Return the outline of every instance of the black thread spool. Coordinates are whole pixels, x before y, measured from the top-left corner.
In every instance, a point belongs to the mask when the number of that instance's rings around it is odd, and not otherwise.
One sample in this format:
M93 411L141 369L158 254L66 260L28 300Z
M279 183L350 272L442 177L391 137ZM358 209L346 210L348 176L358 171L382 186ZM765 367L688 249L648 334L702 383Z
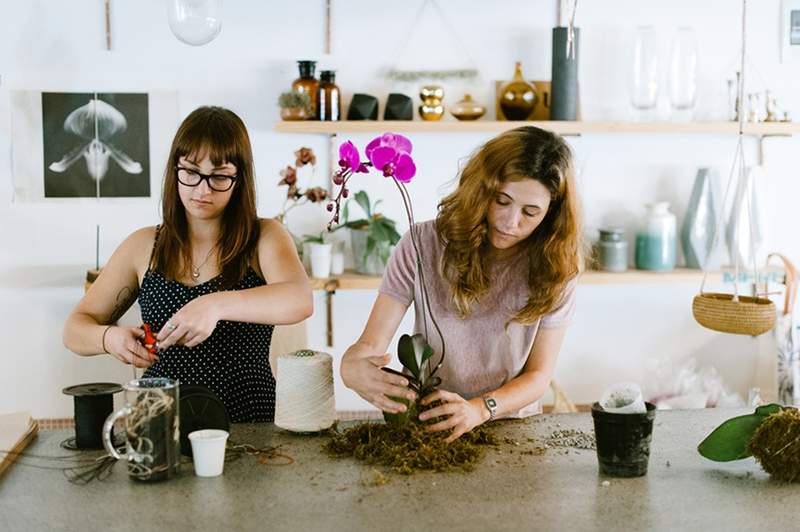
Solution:
M63 393L74 397L75 441L68 440L63 444L66 448L77 449L103 449L102 430L105 420L113 411L113 394L123 390L118 383L88 383L71 386L63 389Z
M195 430L210 429L216 429L230 431L230 423L227 409L215 393L205 386L198 384L180 384L180 440L181 454L189 457L193 456L191 445L188 435Z

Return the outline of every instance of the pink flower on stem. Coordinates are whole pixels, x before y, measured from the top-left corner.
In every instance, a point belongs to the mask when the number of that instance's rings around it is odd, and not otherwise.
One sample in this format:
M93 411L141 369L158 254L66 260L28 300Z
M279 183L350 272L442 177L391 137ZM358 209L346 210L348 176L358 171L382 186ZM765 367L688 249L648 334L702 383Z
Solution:
M404 136L391 133L386 133L369 143L365 149L365 154L374 167L383 173L384 177L393 177L403 183L410 183L416 172L416 167L411 157L412 143Z
M382 173L384 177L391 177L398 185L410 182L416 173L416 167L410 154L413 147L411 141L404 136L391 133L386 133L374 139L366 146L365 151L368 161L361 162L359 151L351 141L344 142L339 149L339 168L332 177L333 184L340 187L339 191L327 207L329 211L334 213L328 226L329 230L335 224L339 223L340 204L342 199L346 199L350 193L346 183L356 173L367 173L371 166Z

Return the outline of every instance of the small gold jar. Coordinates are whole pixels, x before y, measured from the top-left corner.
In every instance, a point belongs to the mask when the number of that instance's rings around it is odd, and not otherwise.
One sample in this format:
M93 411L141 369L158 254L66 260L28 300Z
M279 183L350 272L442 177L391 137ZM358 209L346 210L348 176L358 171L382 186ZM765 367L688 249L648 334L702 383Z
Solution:
M420 88L420 97L422 100L422 105L419 106L419 112L422 119L429 121L439 121L444 115L445 110L442 101L444 97L444 89L438 85L426 85Z
M471 94L465 94L463 99L455 104L450 109L450 113L457 119L461 121L468 121L480 119L485 114L486 110L484 106L473 100Z

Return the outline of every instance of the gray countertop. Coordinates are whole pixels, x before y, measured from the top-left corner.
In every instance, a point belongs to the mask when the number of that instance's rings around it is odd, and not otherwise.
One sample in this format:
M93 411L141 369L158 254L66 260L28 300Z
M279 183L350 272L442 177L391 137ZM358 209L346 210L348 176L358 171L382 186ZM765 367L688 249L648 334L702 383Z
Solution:
M109 478L82 486L69 484L60 471L15 464L0 481L0 530L349 530L798 530L800 486L771 480L752 459L729 464L715 464L697 455L696 446L718 423L742 410L658 411L655 423L648 476L629 480L599 477L595 451L553 448L540 455L527 453L557 430L572 428L588 432L593 428L590 414L547 415L496 424L502 445L489 448L482 463L472 473L424 473L407 476L388 473L388 483L375 486L376 468L348 459L331 459L320 450L326 437L292 434L270 425L237 425L232 430L232 439L257 445L278 445L296 461L289 466L266 466L250 455L226 464L224 475L214 478L195 477L190 462L183 465L180 477L160 483L146 484L130 480L119 462ZM62 456L71 454L58 446L70 431L43 431L26 452L35 455Z

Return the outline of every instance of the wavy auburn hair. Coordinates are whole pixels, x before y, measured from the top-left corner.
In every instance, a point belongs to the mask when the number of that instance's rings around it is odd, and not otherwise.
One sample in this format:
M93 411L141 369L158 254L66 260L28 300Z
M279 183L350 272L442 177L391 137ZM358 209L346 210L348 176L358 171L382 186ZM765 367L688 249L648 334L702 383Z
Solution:
M258 241L260 227L256 209L254 168L251 144L244 122L232 111L220 107L206 106L197 109L188 115L179 127L172 144L167 162L162 194L162 222L150 266L172 280L188 277L192 259L185 208L178 194L177 167L180 157L191 156L202 158L207 155L216 167L227 162L236 166L236 178L230 199L222 215L219 239L217 243L218 255L218 269L222 274L223 286L231 287L241 280L246 273L254 250Z
M541 223L528 238L516 245L523 246L529 262L528 302L510 319L528 325L557 306L567 283L579 273L582 257L582 250L579 208L570 148L562 138L550 132L531 126L525 126L505 132L487 142L473 154L461 172L457 189L441 201L436 221L437 234L445 245L442 272L450 284L455 305L462 317L469 315L471 308L488 290L491 283L489 273L488 211L506 182L533 179L545 185L551 196L549 208Z

